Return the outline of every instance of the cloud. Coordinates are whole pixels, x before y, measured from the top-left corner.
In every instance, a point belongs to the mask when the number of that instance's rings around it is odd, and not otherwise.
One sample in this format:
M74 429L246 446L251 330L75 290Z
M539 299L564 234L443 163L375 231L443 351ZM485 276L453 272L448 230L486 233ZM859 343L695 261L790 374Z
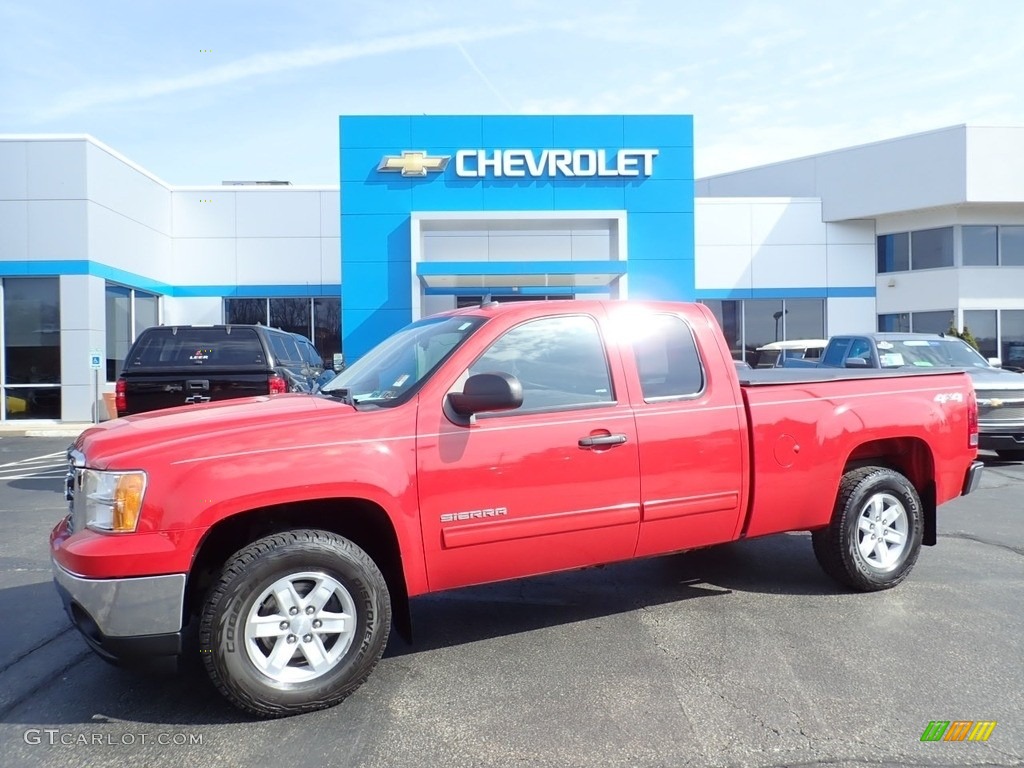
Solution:
M59 97L35 116L41 121L87 112L98 107L128 103L178 93L221 86L253 78L294 70L312 68L368 57L448 45L462 46L465 41L474 42L519 34L535 30L536 23L504 26L440 28L412 34L381 37L342 45L258 54L200 71L176 76L71 91Z

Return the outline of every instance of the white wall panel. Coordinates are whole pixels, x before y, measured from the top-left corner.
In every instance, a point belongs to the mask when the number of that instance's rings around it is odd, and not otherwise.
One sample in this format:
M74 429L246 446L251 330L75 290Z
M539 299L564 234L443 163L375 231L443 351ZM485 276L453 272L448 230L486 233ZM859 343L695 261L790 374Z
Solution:
M321 206L320 193L315 191L251 190L236 192L237 232L238 237L315 237L321 234Z
M238 285L282 284L286 285L321 284L321 246L319 237L306 238L238 238L237 243L237 273Z
M94 393L94 387L91 383L87 385L63 385L61 393L61 419L66 422L89 423L93 421L94 413L99 413L101 421L105 419L105 408L98 393ZM103 388L103 381L99 386Z
M28 201L4 201L0 200L0 261L28 260Z
M0 141L0 200L21 200L28 197L28 142L22 141Z
M33 200L28 203L28 259L33 260L83 260L88 258L87 221L87 203L82 200Z
M340 191L322 191L318 193L320 198L320 235L326 237L340 237Z
M696 199L694 212L695 244L699 247L703 245L748 245L753 241L751 205L746 201Z
M96 145L87 142L86 147L87 189L89 199L156 230L166 235L171 235L171 193L168 188Z
M62 275L60 279L60 305L62 330L93 330L100 334L104 332L106 320L105 309L105 281L101 278L88 275Z
M456 297L452 296L446 296L426 295L421 297L421 317L424 317L441 312L452 310L456 308Z
M949 269L923 270L916 272L888 273L876 277L877 295L877 310L879 314L884 314L921 311L931 311L955 309L958 305L959 270Z
M173 283L172 238L136 221L90 201L87 205L88 219L88 251L90 260L166 283Z
M792 245L825 244L825 225L821 218L821 207L818 201L808 202L790 201L777 203L758 203L751 206L752 226L752 242L755 246L762 245Z
M831 244L827 246L827 286L832 287L868 287L875 284L876 270L876 253L874 243L863 244Z
M816 158L813 157L777 163L752 169L718 175L699 180L696 186L700 193L713 197L814 197L818 195L816 188Z
M223 322L223 299L216 297L185 298L181 297L165 297L163 301L163 308L162 325L214 324L219 324Z
M175 191L172 195L172 203L173 233L175 237L234 237L236 232L235 215L235 193L212 190L198 190L196 191Z
M608 231L600 232L590 232L574 231L571 236L571 259L578 261L606 261L611 259L613 246L612 234Z
M1007 202L1020 203L1024 198L1024 127L967 127L966 132L966 163L967 169L966 200L982 202Z
M31 141L28 145L28 184L27 195L30 200L57 200L82 199L86 198L86 140L53 141Z
M965 300L987 300L994 306L994 302L1024 301L1024 267L999 267L977 268L966 267L959 270L959 295Z
M424 235L422 239L423 248L421 261L488 261L489 247L487 235L454 233L448 232L442 233L432 232Z
M320 240L321 256L321 265L320 272L323 284L340 284L342 280L342 266L340 252L340 237L325 237Z
M695 288L699 290L716 289L750 289L752 285L751 258L751 249L749 245L705 245L695 248Z
M854 220L839 222L829 222L825 224L826 234L826 241L829 245L836 244L868 244L874 246L875 240L875 220Z
M516 262L548 260L572 260L572 239L568 234L562 235L538 234L519 235L511 233L502 233L492 232L489 237L488 252L488 260Z
M826 331L828 335L850 334L872 332L877 329L877 317L875 309L875 299L867 297L858 297L854 298L829 298L826 302L826 318L827 324Z
M753 288L821 287L827 284L826 245L797 245L764 245L755 249L751 267Z
M235 240L223 238L186 238L173 241L173 260L172 285L237 285L238 281Z

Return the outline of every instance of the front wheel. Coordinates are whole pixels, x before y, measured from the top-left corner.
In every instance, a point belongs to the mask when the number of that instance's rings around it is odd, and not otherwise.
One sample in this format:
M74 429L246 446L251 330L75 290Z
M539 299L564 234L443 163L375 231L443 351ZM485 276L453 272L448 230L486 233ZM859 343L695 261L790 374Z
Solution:
M370 557L352 542L336 534L317 530L293 530L262 538L238 552L227 562L204 603L199 629L200 653L210 678L221 693L239 709L264 717L277 717L326 708L339 703L365 681L382 655L390 631L391 609L387 583Z
M812 537L814 551L820 565L833 578L845 585L861 591L873 591L891 588L905 579L918 558L923 534L921 504L917 491L909 480L897 471L882 467L865 467L847 472L842 479L832 519L828 527L813 532Z

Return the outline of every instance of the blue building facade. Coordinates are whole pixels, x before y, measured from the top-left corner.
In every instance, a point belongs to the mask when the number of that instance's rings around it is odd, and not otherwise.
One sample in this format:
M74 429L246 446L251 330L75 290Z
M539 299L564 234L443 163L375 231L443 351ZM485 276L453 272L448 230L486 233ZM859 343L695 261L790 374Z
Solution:
M342 262L342 326L346 359L354 361L384 337L422 315L446 306L442 297L586 295L681 300L694 299L694 201L692 117L687 115L629 115L625 116L341 116L340 121L340 235Z

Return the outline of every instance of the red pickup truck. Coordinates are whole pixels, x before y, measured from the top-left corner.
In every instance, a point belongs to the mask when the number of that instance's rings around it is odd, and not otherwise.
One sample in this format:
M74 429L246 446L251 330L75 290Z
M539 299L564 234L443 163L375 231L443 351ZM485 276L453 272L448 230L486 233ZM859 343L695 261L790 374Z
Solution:
M430 592L691 549L788 531L812 531L813 550L827 574L855 591L890 588L908 576L922 545L936 543L936 506L973 490L979 479L977 410L971 382L963 372L737 371L721 331L709 310L694 304L578 301L486 305L428 317L401 330L343 372L319 395L289 394L183 407L106 422L83 433L69 451L69 514L50 535L55 580L70 617L96 652L113 662L182 654L185 628L198 626L198 652L218 689L238 708L266 717L319 709L340 702L366 679L382 654L391 626L410 637L408 599Z

